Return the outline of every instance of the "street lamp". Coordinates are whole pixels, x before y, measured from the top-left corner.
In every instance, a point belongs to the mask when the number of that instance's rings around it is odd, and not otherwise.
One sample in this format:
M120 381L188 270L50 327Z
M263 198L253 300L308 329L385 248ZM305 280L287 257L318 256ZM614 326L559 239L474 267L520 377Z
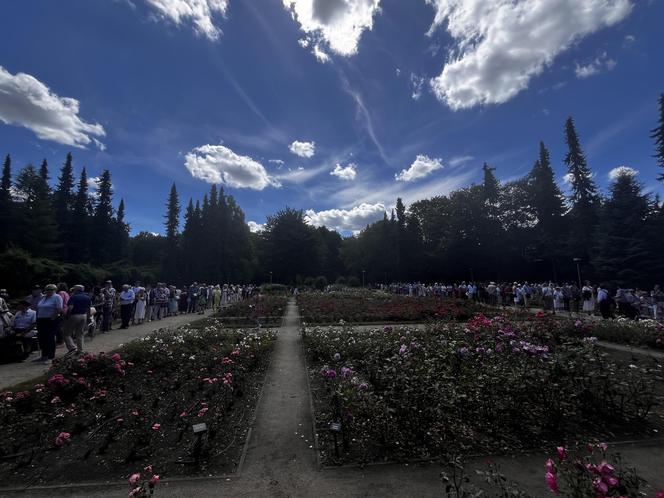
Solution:
M274 283L273 282L273 272L271 271L269 272L270 280L270 284Z
M579 289L583 288L582 287L582 281L580 269L580 263L582 260L583 259L576 257L578 258L573 258L573 261L576 263L578 280L579 285Z
M364 289L365 285L365 271L363 268L362 273L362 286Z

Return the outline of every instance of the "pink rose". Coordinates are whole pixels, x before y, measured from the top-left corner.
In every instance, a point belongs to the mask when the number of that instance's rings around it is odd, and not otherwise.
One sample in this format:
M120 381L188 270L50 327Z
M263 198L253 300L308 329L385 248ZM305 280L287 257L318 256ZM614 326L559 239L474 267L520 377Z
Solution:
M558 488L556 475L550 472L545 473L545 478L549 487L554 494L558 494L559 490Z
M130 485L135 485L139 480L141 476L141 474L139 473L135 473L131 475L130 476L128 480Z

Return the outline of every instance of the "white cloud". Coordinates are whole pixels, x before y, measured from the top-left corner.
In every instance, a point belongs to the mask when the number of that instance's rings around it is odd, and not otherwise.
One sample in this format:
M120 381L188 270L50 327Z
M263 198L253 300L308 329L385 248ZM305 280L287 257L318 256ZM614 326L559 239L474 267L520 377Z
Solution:
M441 74L430 82L433 90L439 100L456 110L487 104L500 104L509 100L527 87L531 78L541 73L559 54L567 49L575 42L603 28L614 25L627 17L633 8L632 0L425 0L437 10L430 34L438 26L445 25L449 34L456 42L456 46Z
M638 176L639 171L633 168L626 166L620 166L612 169L608 174L608 178L611 180L616 180L620 176L626 175L633 176Z
M98 187L100 179L100 177L90 177L88 178L87 179L87 184L88 188L92 190L96 190Z
M249 229L252 233L256 233L260 232L264 230L265 226L264 224L260 224L256 222L250 220L247 224L249 228Z
M171 20L175 25L179 26L187 20L193 23L194 29L196 33L212 41L218 40L221 35L221 30L215 25L214 16L219 15L224 16L228 6L228 0L146 0L150 5L158 11L161 18Z
M571 185L573 181L574 177L572 173L568 173L564 175L563 175L562 179L565 184Z
M412 95L411 95L414 100L419 100L420 96L421 98L423 88L426 81L426 77L419 76L411 72L410 80L412 87Z
M443 168L442 160L438 158L430 158L425 155L418 155L407 171L406 169L402 170L399 174L395 175L395 180L409 182L428 176L432 172Z
M315 154L315 142L304 142L295 140L289 147L290 151L294 154L301 157L310 158Z
M194 149L185 155L185 166L194 177L210 183L223 183L231 187L261 190L269 186L279 187L280 183L274 178L270 177L262 164L247 156L238 155L230 149L221 145L204 145Z
M322 49L321 48L319 44L315 44L312 50L312 53L316 58L319 62L324 63L329 62L331 59L329 55Z
M305 33L305 39L312 48L312 52L322 62L326 62L330 58L322 47L328 47L334 53L344 56L350 56L357 53L359 41L363 32L372 29L374 15L379 9L380 0L283 0L284 7L289 10L292 16L300 25L301 30ZM323 58L319 54L324 54Z
M449 161L450 166L454 168L455 167L460 166L474 159L474 156L468 155L464 155L462 156L458 156L454 157L451 159Z
M363 229L368 225L383 218L386 211L385 206L380 203L374 204L362 203L362 204L347 210L343 209L333 209L317 212L313 210L306 210L305 220L310 224L314 226L323 226L340 231L355 231Z
M52 92L47 86L32 76L24 73L11 74L4 67L0 66L0 119L3 123L22 126L31 130L41 139L54 141L63 144L82 148L94 141L100 149L104 146L93 137L105 137L105 130L101 124L87 122L79 117L79 101L73 98L61 97Z
M336 176L342 180L351 181L355 179L357 174L356 165L350 162L346 167L342 167L340 164L336 164L335 168L330 173L330 175Z
M631 44L635 42L636 41L636 37L633 35L630 34L625 36L625 41L627 44Z
M610 59L605 51L603 54L586 64L581 65L576 62L575 73L576 77L580 79L585 79L605 71L610 71L614 69L617 64L616 60Z

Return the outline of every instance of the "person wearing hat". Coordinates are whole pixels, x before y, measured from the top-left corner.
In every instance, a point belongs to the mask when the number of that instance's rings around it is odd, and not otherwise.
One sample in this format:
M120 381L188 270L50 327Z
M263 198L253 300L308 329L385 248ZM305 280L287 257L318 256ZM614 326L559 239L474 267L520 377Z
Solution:
M31 309L37 311L37 306L40 300L42 299L43 295L41 286L37 285L33 287L32 293L25 298L30 304Z
M45 287L45 294L37 304L37 324L38 336L42 357L34 361L40 361L49 366L55 357L56 345L56 336L59 319L63 312L63 304L62 297L56 293L57 288L54 284L50 284Z
M69 299L66 314L66 320L63 328L65 344L68 350L68 354L76 353L83 354L84 336L88 323L90 319L92 302L89 296L85 294L83 285L75 285L72 294Z
M13 319L12 326L14 332L18 338L20 338L23 344L24 359L28 357L32 349L32 340L37 334L35 330L35 327L37 319L37 314L34 310L30 308L30 302L24 299L18 302L18 310Z

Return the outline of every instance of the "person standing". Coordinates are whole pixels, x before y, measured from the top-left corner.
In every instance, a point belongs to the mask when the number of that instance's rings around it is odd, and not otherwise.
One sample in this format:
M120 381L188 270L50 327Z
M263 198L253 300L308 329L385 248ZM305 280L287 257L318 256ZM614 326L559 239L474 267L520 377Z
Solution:
M564 298L564 293L560 287L556 287L553 293L553 301L554 313L559 313L565 310Z
M58 322L63 312L63 304L62 297L56 293L57 288L54 284L50 284L45 287L46 292L37 305L37 320L38 338L42 356L34 361L39 361L49 366L55 357L56 345L56 337Z
M30 295L25 298L30 304L30 308L37 312L37 306L40 300L42 299L43 295L41 287L37 284L33 289Z
M121 329L127 329L131 320L133 305L134 305L135 295L133 291L128 284L123 284L122 291L119 296L120 300L121 322Z
M102 328L101 326L102 333L109 332L112 328L113 311L115 303L116 290L113 288L111 280L107 280L103 289L102 290L103 308Z
M215 311L220 309L221 301L221 289L219 284L217 284L214 289L213 296L213 307Z
M605 319L611 318L612 314L611 309L611 299L608 291L605 286L606 285L601 284L598 288L597 299L601 316Z
M142 324L145 319L147 303L147 296L146 289L140 286L136 295L135 308L133 319L134 323Z
M583 311L588 314L592 314L594 310L593 290L588 281L584 285L581 290L581 295L583 302Z
M83 285L76 285L73 289L73 293L69 299L66 313L66 317L63 328L64 334L64 341L69 354L77 353L79 355L83 353L84 336L90 319L92 302L89 296L85 294Z

